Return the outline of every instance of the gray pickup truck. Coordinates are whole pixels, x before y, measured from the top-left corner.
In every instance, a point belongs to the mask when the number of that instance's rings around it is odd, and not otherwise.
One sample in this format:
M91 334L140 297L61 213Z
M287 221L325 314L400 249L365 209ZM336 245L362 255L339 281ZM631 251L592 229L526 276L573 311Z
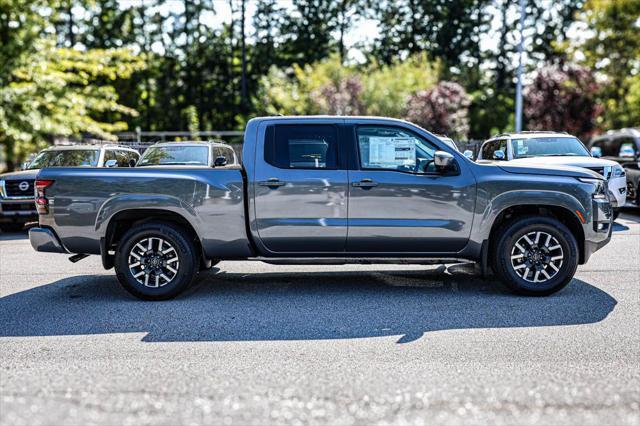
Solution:
M30 230L30 242L37 251L73 254L72 262L89 255L101 255L104 268L115 267L117 277L126 290L139 298L155 300L172 298L187 288L198 271L209 268L220 260L256 260L276 264L404 263L426 264L477 261L484 275L491 269L509 289L524 295L548 295L562 288L572 279L577 267L611 239L612 215L604 180L594 171L576 168L474 163L423 128L395 119L356 117L267 117L251 119L246 128L241 166L163 168L159 167L101 169L58 168L41 170L35 183L40 226Z

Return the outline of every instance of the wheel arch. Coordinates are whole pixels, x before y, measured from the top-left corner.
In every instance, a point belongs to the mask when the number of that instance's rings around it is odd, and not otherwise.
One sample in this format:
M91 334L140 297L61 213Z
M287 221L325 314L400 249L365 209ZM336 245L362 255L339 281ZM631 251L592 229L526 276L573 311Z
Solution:
M551 217L556 219L565 225L576 239L579 250L579 264L583 264L585 257L585 236L583 226L577 214L565 206L546 204L524 204L522 205L515 205L503 208L497 215L492 224L489 234L489 253L492 250L497 239L496 237L497 233L505 223L523 217L538 216Z
M114 261L114 255L109 252L115 250L123 235L130 229L139 225L151 222L160 222L179 227L183 229L194 244L201 263L205 262L203 247L197 232L192 223L182 215L172 210L153 208L137 208L135 209L127 209L121 210L111 216L104 228L104 234L101 238L101 250L103 265L106 269L113 267Z

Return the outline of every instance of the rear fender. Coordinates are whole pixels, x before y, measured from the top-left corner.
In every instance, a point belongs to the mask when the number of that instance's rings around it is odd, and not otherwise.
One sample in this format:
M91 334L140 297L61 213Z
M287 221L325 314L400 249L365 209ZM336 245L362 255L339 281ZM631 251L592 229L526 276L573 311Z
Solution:
M178 214L190 223L193 228L197 233L200 228L198 217L194 209L176 197L166 195L148 194L124 194L110 198L103 204L98 212L96 219L95 230L100 238L104 238L107 232L108 226L115 215L126 210L138 210L147 209L162 210Z

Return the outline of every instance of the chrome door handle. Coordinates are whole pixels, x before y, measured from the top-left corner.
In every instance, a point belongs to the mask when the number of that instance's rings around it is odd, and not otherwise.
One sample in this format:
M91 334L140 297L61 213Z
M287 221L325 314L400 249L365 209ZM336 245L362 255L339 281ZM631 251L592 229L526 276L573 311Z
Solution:
M280 181L280 180L276 178L272 178L266 181L262 181L258 182L258 185L262 186L273 187L278 187L286 185L286 182Z
M362 179L361 181L357 182L353 182L352 185L354 187L366 188L370 188L378 186L378 183L370 179Z

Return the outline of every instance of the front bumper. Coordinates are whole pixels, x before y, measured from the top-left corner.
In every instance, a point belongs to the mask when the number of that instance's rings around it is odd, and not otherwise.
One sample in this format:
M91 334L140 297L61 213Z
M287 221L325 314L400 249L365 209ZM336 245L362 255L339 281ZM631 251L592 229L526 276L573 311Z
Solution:
M0 200L0 222L4 223L11 222L29 222L38 220L38 214L35 205L34 199L9 199L5 198Z
M626 202L627 192L627 185L625 177L618 177L616 178L612 178L607 182L610 201L613 208L618 208L624 206Z
M584 228L585 234L584 255L581 263L586 263L592 254L606 245L611 239L613 227L613 208L610 202L605 200L593 200L592 210L593 214L591 223L587 223Z
M29 239L32 246L36 251L54 253L69 253L64 247L53 230L46 228L35 227L29 230Z

